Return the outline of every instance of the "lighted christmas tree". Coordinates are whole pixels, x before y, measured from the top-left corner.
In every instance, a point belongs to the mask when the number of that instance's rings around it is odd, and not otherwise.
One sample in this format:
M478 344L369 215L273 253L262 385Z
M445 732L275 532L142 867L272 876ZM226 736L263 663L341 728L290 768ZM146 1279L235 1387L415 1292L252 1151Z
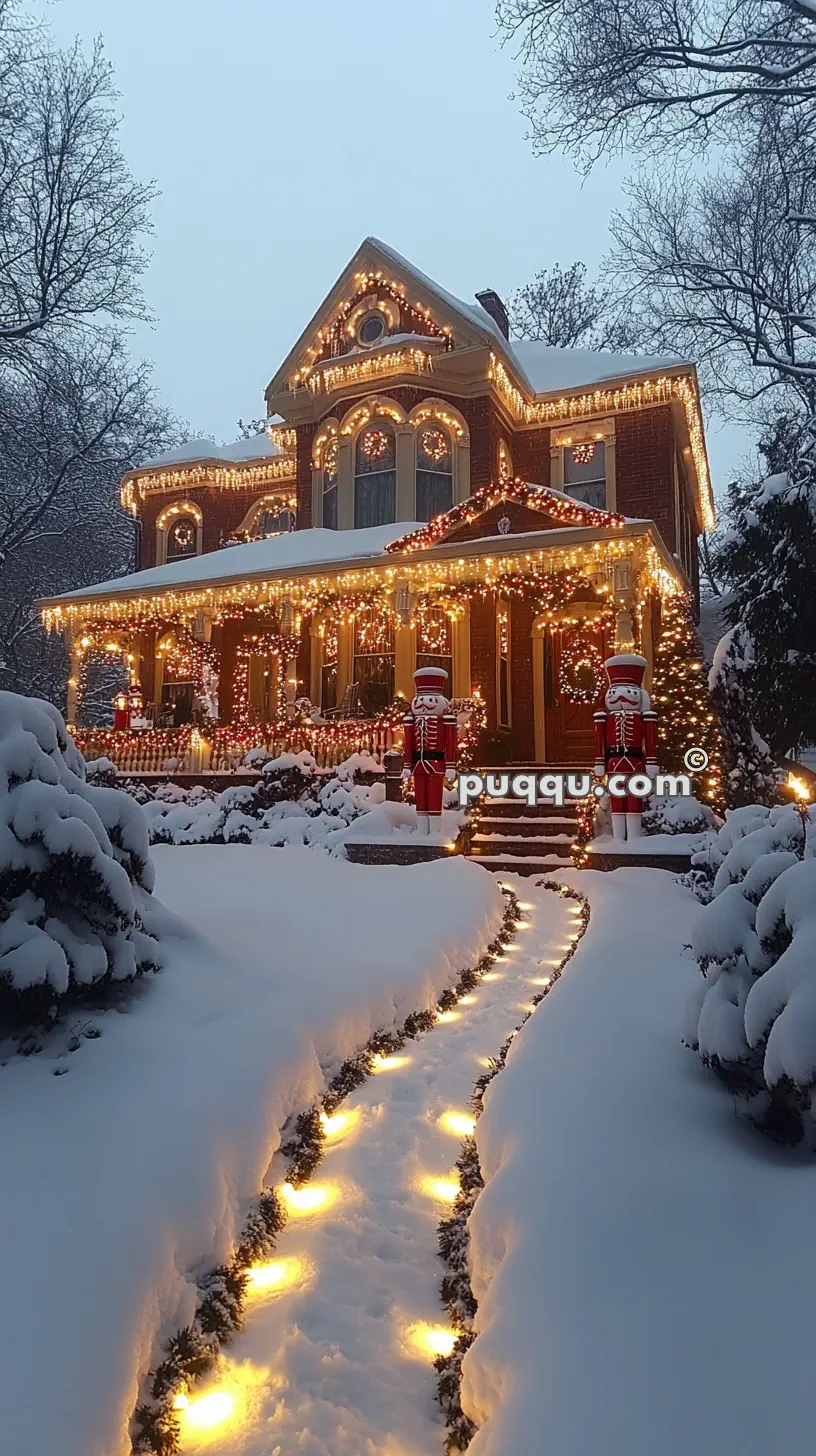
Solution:
M651 698L658 713L658 756L661 769L668 773L690 772L685 756L690 749L703 749L708 756L708 763L704 770L691 773L695 797L720 812L723 808L722 745L719 724L709 693L700 645L695 630L691 599L688 594L679 593L663 599L661 606L661 629L656 648Z

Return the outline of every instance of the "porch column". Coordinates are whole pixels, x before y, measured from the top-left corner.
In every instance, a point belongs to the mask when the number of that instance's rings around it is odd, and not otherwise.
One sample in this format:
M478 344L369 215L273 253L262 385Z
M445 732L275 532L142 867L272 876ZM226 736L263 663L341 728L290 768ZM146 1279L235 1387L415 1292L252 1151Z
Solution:
M68 635L69 661L69 674L66 689L66 724L76 726L81 665L81 656L76 643L76 635L73 629L69 629Z
M313 704L319 705L321 701L323 655L323 638L320 631L320 622L316 613L312 618L310 628L311 646L309 684L309 696Z
M338 705L342 702L343 695L352 680L353 668L353 647L354 625L353 621L341 621L338 625L337 697Z
M347 437L341 437L338 449L338 530L354 529L353 441Z
M471 493L470 483L471 469L471 451L470 440L457 440L453 443L453 504L459 504L468 498Z
M395 627L395 694L403 696L409 703L414 695L413 673L416 661L416 629L398 621Z
M411 521L415 519L416 509L416 469L415 434L413 426L408 424L397 424L396 429L396 521Z
M650 693L653 682L654 658L653 602L651 596L647 596L643 603L643 608L641 616L641 635L640 652L646 659L648 664L644 675L644 686Z
M453 697L469 698L472 692L471 675L470 610L470 602L468 601L462 614L452 620L452 678L452 693Z

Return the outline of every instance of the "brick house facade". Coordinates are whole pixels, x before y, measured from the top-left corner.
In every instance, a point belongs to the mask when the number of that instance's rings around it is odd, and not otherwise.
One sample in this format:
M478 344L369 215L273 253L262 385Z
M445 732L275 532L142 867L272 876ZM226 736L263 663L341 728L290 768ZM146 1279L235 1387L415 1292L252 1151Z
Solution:
M263 725L294 714L294 700L310 699L316 719L349 704L375 718L393 693L410 694L413 665L431 649L450 667L453 694L461 701L479 700L491 753L517 761L578 761L586 750L592 706L578 680L614 646L637 646L651 663L661 592L684 590L698 597L697 536L713 515L695 370L686 362L554 349L507 339L500 302L489 294L472 306L455 300L384 245L368 238L351 261L267 388L268 432L225 448L199 440L132 473L123 481L123 502L140 522L140 575L43 604L46 617L72 632L75 682L104 632L126 652L158 723L179 722L201 695L204 666L217 687L219 722ZM384 540L371 555L372 530Z

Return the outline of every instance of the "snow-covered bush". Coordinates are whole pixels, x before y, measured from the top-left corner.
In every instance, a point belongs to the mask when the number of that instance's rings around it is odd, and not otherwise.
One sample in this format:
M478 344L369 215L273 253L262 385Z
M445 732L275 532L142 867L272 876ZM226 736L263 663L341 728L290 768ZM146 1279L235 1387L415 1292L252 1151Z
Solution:
M816 1147L816 1129L808 1117L816 1075L816 842L811 823L806 834L799 813L791 806L747 806L728 815L724 826L702 856L709 900L699 914L691 943L704 979L688 1009L684 1039L745 1103L754 1121L781 1141L800 1142L806 1135Z
M259 843L273 846L322 844L332 847L331 835L385 800L383 774L369 754L355 754L330 774L321 771L308 752L265 759L262 778L257 783L231 786L218 794L200 787L188 790L172 784L162 785L143 806L152 844ZM360 777L371 778L377 773L376 783L360 783Z
M645 835L664 834L700 834L717 828L719 822L710 807L691 796L661 796L653 795L642 817L642 828Z
M87 783L84 763L58 711L47 702L0 691L0 1005L6 1013L46 1011L56 997L108 979L119 981L159 967L159 945L144 924L153 883L144 813L123 791Z
M117 787L118 770L115 764L109 759L105 757L93 760L86 760L85 766L86 774L86 781L96 786Z

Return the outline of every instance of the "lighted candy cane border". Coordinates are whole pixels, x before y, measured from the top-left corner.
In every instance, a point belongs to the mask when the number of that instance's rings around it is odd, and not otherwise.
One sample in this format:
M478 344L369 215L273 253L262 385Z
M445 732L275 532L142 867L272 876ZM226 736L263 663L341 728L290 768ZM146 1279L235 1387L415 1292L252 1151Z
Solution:
M262 1193L249 1217L230 1263L212 1269L197 1282L203 1297L190 1324L177 1331L165 1344L165 1357L148 1377L147 1398L136 1406L133 1419L133 1453L173 1456L180 1450L180 1421L176 1402L199 1379L214 1369L221 1348L241 1329L251 1266L270 1257L287 1219L280 1195L272 1188ZM286 1187L300 1188L307 1184L324 1155L323 1118L334 1114L343 1101L375 1071L375 1058L395 1054L409 1041L433 1029L439 1018L473 990L515 937L516 927L524 916L513 889L502 887L507 900L501 928L475 966L462 969L455 984L441 993L434 1009L412 1013L398 1030L377 1030L360 1051L344 1062L318 1105L300 1114L284 1131L280 1152L290 1160Z
M434 1363L439 1376L437 1392L449 1432L447 1446L449 1451L466 1450L478 1429L461 1407L462 1360L476 1338L474 1321L478 1306L470 1282L468 1221L484 1184L474 1135L463 1139L462 1151L456 1165L460 1176L460 1190L453 1207L453 1213L439 1223L439 1252L446 1269L442 1284L442 1298L458 1336L450 1354L439 1356ZM563 898L576 901L581 907L579 935L550 974L547 986L531 998L534 1009L549 994L576 950L587 928L590 917L589 901L583 894L556 881L537 881L537 887L555 891ZM505 1041L490 1068L476 1082L471 1103L477 1121L483 1110L484 1093L492 1080L503 1070L514 1038L533 1014L532 1010L526 1013L517 1027Z

